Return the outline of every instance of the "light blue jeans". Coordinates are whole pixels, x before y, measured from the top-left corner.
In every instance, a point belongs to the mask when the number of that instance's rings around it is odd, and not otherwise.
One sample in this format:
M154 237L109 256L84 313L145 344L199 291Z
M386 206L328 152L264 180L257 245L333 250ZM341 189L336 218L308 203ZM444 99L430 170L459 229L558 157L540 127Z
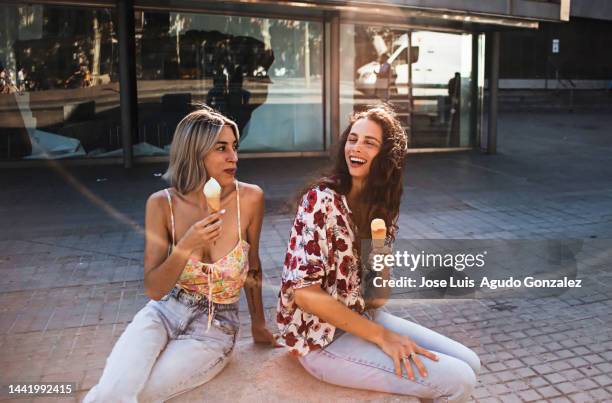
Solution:
M433 361L421 355L419 357L425 366L428 376L423 378L412 364L415 380L408 379L405 368L401 378L396 375L393 360L376 345L349 333L343 333L323 349L310 352L298 360L311 375L322 381L341 386L397 394L414 396L432 400L437 403L456 402L464 402L468 400L476 384L476 376L480 368L480 360L472 350L452 339L417 324L381 311L375 311L367 314L372 320L397 333L407 336L420 346L435 353L439 357L439 361Z
M91 389L84 399L83 403L125 403L162 402L201 385L215 377L227 364L234 347L239 326L238 304L216 304L212 326L208 330L208 304L206 299L196 301L187 294L175 288L160 301L150 301L135 316L115 345L107 360L105 368L98 384Z

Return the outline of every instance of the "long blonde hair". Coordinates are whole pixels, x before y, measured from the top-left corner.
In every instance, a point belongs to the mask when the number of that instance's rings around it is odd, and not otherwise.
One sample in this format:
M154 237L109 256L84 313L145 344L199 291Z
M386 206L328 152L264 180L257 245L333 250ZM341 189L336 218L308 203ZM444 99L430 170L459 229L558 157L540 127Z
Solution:
M179 193L185 194L195 189L207 180L207 175L203 160L205 155L214 147L224 126L232 127L237 142L239 138L239 131L235 122L210 108L202 105L201 108L190 113L178 123L174 133L170 151L169 165L164 177Z

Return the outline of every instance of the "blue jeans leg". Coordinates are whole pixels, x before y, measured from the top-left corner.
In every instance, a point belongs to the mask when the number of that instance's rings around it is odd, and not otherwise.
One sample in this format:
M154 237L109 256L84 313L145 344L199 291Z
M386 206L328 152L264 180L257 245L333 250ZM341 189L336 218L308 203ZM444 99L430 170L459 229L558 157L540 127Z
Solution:
M395 316L386 312L380 311L376 311L373 315L373 319L388 329L400 334L410 337L414 342L425 349L437 351L464 361L471 367L475 374L479 373L481 364L479 358L475 352L462 344L441 334L410 321Z
M345 333L324 349L311 352L299 360L307 371L320 380L341 386L433 399L436 403L451 402L464 402L468 400L477 382L474 369L478 370L479 364L478 357L466 347L433 331L408 321L383 312L374 313L375 321L396 332L412 338L416 343L433 352L440 358L436 362L420 356L429 376L423 378L414 367L415 379L410 381L404 369L402 378L395 376L393 360L377 346L349 333Z

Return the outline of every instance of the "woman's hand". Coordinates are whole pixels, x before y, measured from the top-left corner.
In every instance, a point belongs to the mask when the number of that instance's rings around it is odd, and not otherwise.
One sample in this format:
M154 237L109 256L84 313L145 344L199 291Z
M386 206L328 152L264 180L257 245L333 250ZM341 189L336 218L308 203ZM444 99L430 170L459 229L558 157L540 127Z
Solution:
M178 248L182 249L190 253L195 249L204 247L213 243L220 237L221 231L222 217L225 213L225 209L212 214L193 224L179 242Z
M265 324L257 325L253 324L251 328L252 332L252 336L255 343L262 343L269 344L273 347L282 347L282 345L277 342L277 335L275 335L266 328Z
M393 254L393 251L391 247L387 245L379 245L373 242L372 247L370 254L370 256L375 255L382 255Z
M394 363L396 376L402 377L401 362L405 366L409 379L414 380L414 375L410 360L412 360L417 368L422 377L427 377L427 372L420 358L416 354L422 355L432 360L437 361L438 357L433 353L419 346L408 337L398 334L387 329L384 329L381 336L380 340L377 344L385 353L391 357Z

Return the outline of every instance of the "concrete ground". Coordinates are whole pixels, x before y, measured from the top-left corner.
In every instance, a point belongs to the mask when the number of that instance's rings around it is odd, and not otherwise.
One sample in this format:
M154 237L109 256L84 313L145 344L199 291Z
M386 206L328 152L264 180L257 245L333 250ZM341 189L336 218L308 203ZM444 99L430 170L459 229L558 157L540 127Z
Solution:
M392 300L385 309L465 343L479 354L483 365L472 400L479 402L597 402L612 401L612 331L610 279L612 270L612 115L582 113L578 114L503 114L500 121L499 152L495 157L474 152L409 156L406 168L405 187L400 220L400 238L548 239L581 237L592 260L579 270L585 286L555 297L523 299ZM137 311L147 302L142 283L143 221L145 197L164 186L160 178L164 165L142 165L130 171L111 166L61 168L51 162L47 168L5 169L0 173L0 360L0 385L16 382L76 382L78 393L65 401L79 401L99 377L111 347ZM396 401L399 397L330 386L316 381L281 349L273 350L251 344L246 303L242 301L240 339L232 362L214 381L171 401L176 402L219 401ZM265 278L264 301L272 327L281 266L292 217L286 200L326 162L321 159L292 159L288 160L242 160L238 179L259 184L266 191L267 203L261 246ZM18 401L49 401L25 398Z

